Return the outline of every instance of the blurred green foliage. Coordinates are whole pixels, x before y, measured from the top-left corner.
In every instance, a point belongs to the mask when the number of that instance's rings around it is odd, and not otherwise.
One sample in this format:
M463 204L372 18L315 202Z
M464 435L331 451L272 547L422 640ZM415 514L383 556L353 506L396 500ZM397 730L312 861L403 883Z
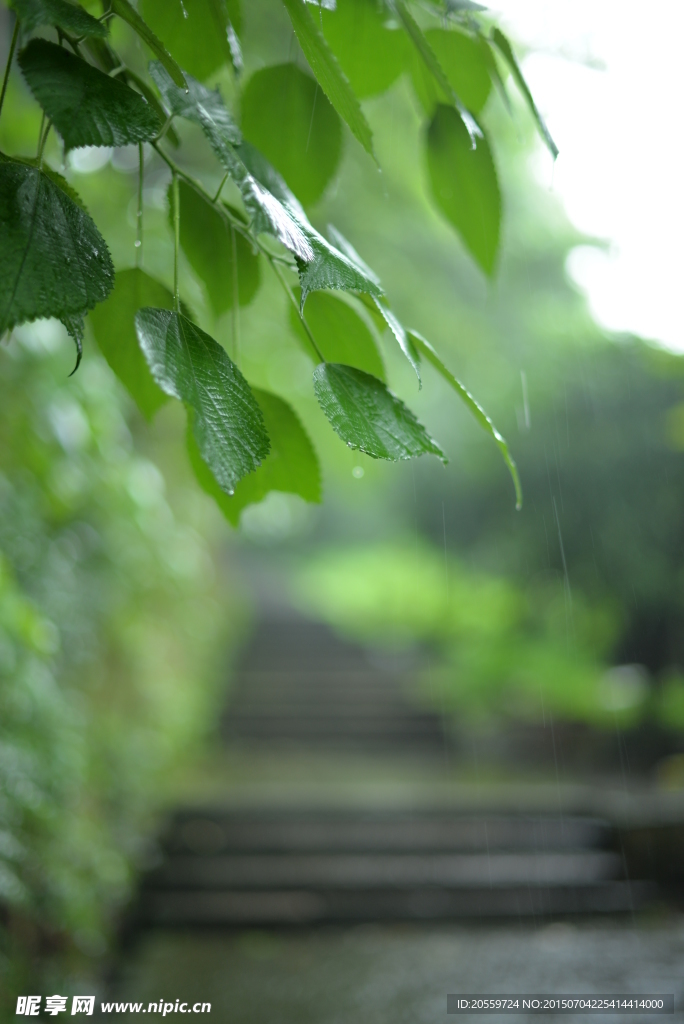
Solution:
M129 404L101 357L89 356L76 377L66 376L71 355L63 330L52 321L17 330L2 354L0 445L0 895L6 926L0 930L0 1001L11 998L15 984L39 981L35 971L47 969L39 956L51 950L63 957L102 954L144 855L157 808L174 786L172 780L204 735L213 710L217 659L229 636L230 600L214 571L211 541L217 523L212 508L196 496L175 515L166 497L164 480L154 463L134 451Z

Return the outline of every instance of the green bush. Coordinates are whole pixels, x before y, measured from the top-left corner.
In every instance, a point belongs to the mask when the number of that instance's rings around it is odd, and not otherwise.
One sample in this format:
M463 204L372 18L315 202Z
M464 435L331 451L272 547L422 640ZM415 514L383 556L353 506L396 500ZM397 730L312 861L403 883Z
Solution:
M33 959L46 949L96 955L104 950L154 821L152 814L168 792L170 772L180 768L205 730L214 705L213 662L229 619L209 555L215 509L196 494L181 520L171 509L159 469L134 451L123 392L100 357L88 358L76 378L67 378L63 331L52 321L19 330L6 350L0 388L0 710L0 900L7 923L0 960L0 991L11 993L20 961L32 977Z

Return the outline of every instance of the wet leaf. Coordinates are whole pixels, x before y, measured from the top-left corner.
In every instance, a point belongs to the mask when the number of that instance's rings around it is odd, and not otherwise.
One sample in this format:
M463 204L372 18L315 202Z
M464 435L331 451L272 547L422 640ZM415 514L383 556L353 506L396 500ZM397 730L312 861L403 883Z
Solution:
M19 64L33 94L63 139L68 149L84 146L121 146L152 139L162 126L155 113L141 96L122 82L105 74L61 47L42 39L36 39L31 41L19 56Z
M271 451L260 467L238 483L233 496L228 496L220 489L200 456L192 431L188 429L188 449L192 465L201 487L214 498L226 517L234 526L238 525L242 511L247 506L261 502L272 490L299 495L307 502L319 503L321 499L320 469L317 456L309 438L294 410L282 399L271 393L253 388L253 393L261 409L271 442Z
M305 318L326 361L333 363L340 363L360 369L384 381L386 377L384 365L373 334L360 315L345 300L326 292L316 292L307 299ZM303 348L314 361L318 362L320 358L314 350L295 310L290 308L290 322L292 329Z
M367 152L373 157L372 133L350 84L303 0L283 0L302 50L319 84L335 109Z
M497 47L506 61L517 84L524 97L535 120L541 135L554 160L558 155L559 151L534 100L515 57L512 47L508 38L496 27L491 34L492 41Z
M0 334L20 323L44 317L70 318L79 316L105 299L113 285L114 273L107 246L88 213L57 182L60 178L53 173L49 176L37 167L2 159L0 163Z
M91 313L89 318L95 340L111 368L126 388L145 417L150 420L161 406L168 401L168 396L158 387L151 374L138 342L135 326L135 314L143 307L153 306L171 310L174 305L173 295L167 288L140 269L136 268L117 272L113 290L105 302L96 307Z
M246 380L221 346L212 338L180 313L147 307L136 313L135 324L139 342L155 381L165 393L179 399L194 410L193 431L201 456L211 470L219 486L227 493L232 493L239 480L257 468L269 453L270 447L262 413Z
M380 380L360 370L339 364L321 363L314 371L314 389L321 408L336 432L350 448L362 451L372 457L394 461L407 459L428 453L437 455L444 463L446 459L438 444L430 437L411 411Z
M431 344L416 331L409 330L408 334L412 342L420 354L424 355L427 359L456 392L480 425L493 439L499 448L511 475L515 489L516 499L516 509L522 509L522 490L517 467L506 442L484 410L468 390L448 369L437 354Z
M405 329L393 312L384 303L375 298L375 305L386 324L400 347L402 352L411 365L418 379L419 388L422 387L422 383L420 371L420 363L412 343Z
M241 104L243 132L280 173L301 202L308 205L316 202L322 195L338 166L342 150L342 129L340 120L334 109L315 81L291 62L262 69L252 75L243 93Z
M157 36L127 0L110 0L112 11L129 24L136 33L147 45L164 67L174 83L181 88L185 88L185 80L182 70Z
M52 25L77 36L95 36L103 37L107 35L107 26L90 15L81 7L66 0L11 0L10 6L14 9L20 19L25 32L31 32L44 25Z
M462 100L453 88L438 59L426 37L409 11L404 0L392 0L392 4L415 48L416 54L422 62L426 70L432 77L444 97L449 97L460 117L469 135L471 146L475 147L481 134L481 129L472 115L465 106Z
M222 0L170 0L142 0L140 7L142 16L149 25L164 41L166 47L183 69L202 82L228 62L235 63L231 47L231 39L237 40L237 34L240 30L240 6L235 0L228 3Z
M427 161L433 196L441 210L458 232L467 248L486 274L492 276L495 266L500 238L501 198L496 170L486 137L479 138L476 150L472 148L469 135L460 117L453 108L440 104L427 131Z
M357 96L361 98L385 92L404 70L409 48L404 32L386 27L387 15L380 6L367 0L340 0L336 9L324 11L321 20L324 34Z
M425 32L425 38L443 70L449 84L466 108L477 115L484 106L491 92L492 81L488 67L486 43L482 46L483 40L456 30L433 29ZM414 51L411 67L411 76L417 94L428 115L432 116L438 103L451 103L451 94L445 94L426 66L421 56Z
M205 286L214 315L218 317L234 306L234 249L237 262L235 273L237 277L238 305L246 305L252 300L258 289L260 281L259 256L242 234L234 230L216 208L187 183L179 181L179 189L181 213L180 222L180 242L191 266ZM172 191L170 188L170 217L173 217L172 202Z
M149 70L152 77L159 89L164 103L170 113L183 117L199 125L202 129L218 158L224 165L233 155L232 146L241 142L241 133L225 104L218 89L211 91L191 76L187 75L187 88L178 88L160 62L151 62Z
M287 245L296 255L302 294L301 301L303 306L309 293L319 290L341 290L362 292L379 296L383 293L377 278L365 265L355 261L330 243L311 226L301 205L281 177L258 150L244 141L239 150L240 157L254 179L266 189L295 226L307 248L308 255L304 256L291 245Z

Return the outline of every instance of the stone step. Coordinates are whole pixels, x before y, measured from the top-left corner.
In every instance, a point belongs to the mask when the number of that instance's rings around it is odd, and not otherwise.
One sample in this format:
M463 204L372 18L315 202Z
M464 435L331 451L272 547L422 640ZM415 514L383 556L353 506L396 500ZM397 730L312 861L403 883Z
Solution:
M630 913L654 898L655 890L651 884L610 881L578 886L536 886L456 889L446 888L356 889L321 891L305 889L232 891L206 890L144 891L138 907L139 925L160 927L199 926L247 927L395 921L524 918L545 918L562 915Z
M225 851L240 852L457 852L531 850L547 852L554 850L607 848L613 835L608 824L596 818L533 816L468 816L437 813L368 813L322 812L305 814L295 811L290 814L259 811L227 812L206 809L201 811L185 810L176 813L163 843L167 852L218 854Z
M549 853L544 852L405 854L348 854L262 854L207 856L176 855L150 876L148 885L155 888L206 889L387 889L438 886L446 888L502 888L534 886L582 886L617 878L621 870L621 858L611 851L566 851Z

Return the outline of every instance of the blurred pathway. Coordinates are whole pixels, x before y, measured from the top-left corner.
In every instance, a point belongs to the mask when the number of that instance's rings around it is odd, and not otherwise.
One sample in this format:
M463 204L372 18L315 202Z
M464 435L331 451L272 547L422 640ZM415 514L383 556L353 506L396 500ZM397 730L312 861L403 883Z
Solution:
M621 801L589 787L463 776L438 716L418 706L408 687L411 662L383 660L337 638L325 627L278 608L260 620L238 666L223 726L226 750L202 778L189 783L187 804L174 814L162 841L162 862L147 878L139 901L139 939L117 988L118 999L210 1001L220 1020L239 1022L428 1021L444 1019L447 992L564 991L681 991L684 968L684 923L670 912L651 910L653 888L630 879L621 833L609 819ZM636 803L623 800L622 811L633 817Z

